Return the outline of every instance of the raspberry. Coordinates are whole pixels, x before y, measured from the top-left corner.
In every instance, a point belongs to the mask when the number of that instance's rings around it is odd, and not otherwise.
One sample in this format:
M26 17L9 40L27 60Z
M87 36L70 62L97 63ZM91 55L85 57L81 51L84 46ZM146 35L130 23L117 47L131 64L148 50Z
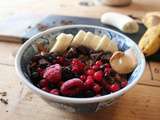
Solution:
M111 85L110 84L109 88L111 92L114 92L119 90L120 88L118 84L116 83L115 83Z
M55 95L59 95L59 90L56 89L52 89L50 92L50 93Z
M51 66L46 69L44 73L43 78L44 78L53 83L56 83L61 80L61 66L59 64L55 64Z
M81 60L74 58L71 63L72 68L72 72L77 73L81 72L83 69L85 65L82 61L81 63Z
M121 86L122 88L126 86L128 83L128 81L124 80L126 81L122 81L121 84Z
M88 69L87 71L87 75L89 75L93 76L95 72L93 69Z
M83 90L84 86L83 82L79 79L78 78L74 78L69 80L65 82L64 82L60 89L62 95L68 96L72 96L77 95Z
M95 94L99 94L101 90L101 89L100 85L96 84L93 86L93 92L94 90Z
M94 78L95 80L100 82L101 80L102 82L103 76L103 72L101 70L94 73Z

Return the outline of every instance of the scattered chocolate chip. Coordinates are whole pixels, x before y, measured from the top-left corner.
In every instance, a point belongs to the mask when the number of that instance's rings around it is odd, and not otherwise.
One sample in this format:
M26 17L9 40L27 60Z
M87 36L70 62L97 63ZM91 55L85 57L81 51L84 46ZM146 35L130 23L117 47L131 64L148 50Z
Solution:
M65 81L70 79L74 77L74 76L73 72L72 72L70 67L66 67L62 68L62 79Z
M69 49L65 56L68 58L74 58L78 57L78 53L76 49L76 48L73 47Z
M0 92L0 95L3 96L7 96L7 92Z
M84 46L80 46L76 48L76 49L79 54L88 55L89 55L89 54L91 50L91 49Z
M96 61L100 59L103 54L103 52L95 52L97 53L92 53L90 54L90 58L94 61Z
M1 103L5 104L6 106L8 103L8 99L0 98Z
M61 25L68 25L73 24L73 21L69 20L61 20L60 24L61 22Z
M47 25L41 24L37 24L37 26L36 26L39 31L43 31L48 29L50 27Z
M106 52L108 53L103 54L101 57L102 62L107 63L108 63L110 58L112 54L111 52Z
M94 6L94 2L92 0L88 1L90 0L80 0L79 5L84 6Z

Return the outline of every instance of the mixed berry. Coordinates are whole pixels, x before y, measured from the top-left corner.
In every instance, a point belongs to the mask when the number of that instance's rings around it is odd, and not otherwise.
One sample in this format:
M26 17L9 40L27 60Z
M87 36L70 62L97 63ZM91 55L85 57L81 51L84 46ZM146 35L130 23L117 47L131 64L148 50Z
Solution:
M121 74L116 73L111 67L109 63L109 60L112 54L111 52L97 51L94 50L83 46L78 46L80 47L70 47L62 54L56 53L51 52L53 53L42 52L33 56L29 64L29 69L30 77L32 81L33 84L44 91L48 92L52 94L57 95L71 97L80 97L78 98L90 97L106 95L119 90L127 85L128 81L127 80L127 75Z

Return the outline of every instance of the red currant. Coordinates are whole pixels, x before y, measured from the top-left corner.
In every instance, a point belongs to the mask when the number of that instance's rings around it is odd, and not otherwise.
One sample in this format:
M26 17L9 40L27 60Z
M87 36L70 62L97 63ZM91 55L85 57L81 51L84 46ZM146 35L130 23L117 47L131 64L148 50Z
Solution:
M95 71L92 69L88 69L87 71L87 75L92 75L90 76L94 75Z
M94 79L97 81L101 81L103 78L103 72L101 70L94 73Z
M94 81L92 76L88 76L85 82L86 86L90 88L91 87L94 85Z
M92 69L96 71L100 68L99 65L94 65L93 64Z
M109 88L111 92L114 92L119 90L120 88L118 84L116 83L115 83L111 85L110 86Z
M100 66L99 67L103 64L101 60L97 60L99 61L96 61L96 65Z
M126 86L128 83L128 81L124 80L126 81L122 81L121 84L121 86L122 88Z
M86 75L81 75L80 78L83 82L86 80Z
M105 74L105 76L109 76L111 69L106 67L104 70Z
M60 56L57 56L57 63L61 64L61 66L64 62L64 57Z
M93 86L93 92L94 90L95 94L99 94L101 90L101 89L100 85L96 84Z
M72 65L72 72L77 73L81 70L79 69L78 65L74 65L73 67Z

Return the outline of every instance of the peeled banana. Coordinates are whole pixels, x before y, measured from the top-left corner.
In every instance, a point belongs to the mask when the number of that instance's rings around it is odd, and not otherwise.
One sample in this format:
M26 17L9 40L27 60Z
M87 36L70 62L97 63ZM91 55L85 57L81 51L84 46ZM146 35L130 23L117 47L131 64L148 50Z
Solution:
M160 47L160 25L156 26L155 26L148 29L145 33L140 40L139 45L140 49L141 49L145 56L149 56L157 52Z

